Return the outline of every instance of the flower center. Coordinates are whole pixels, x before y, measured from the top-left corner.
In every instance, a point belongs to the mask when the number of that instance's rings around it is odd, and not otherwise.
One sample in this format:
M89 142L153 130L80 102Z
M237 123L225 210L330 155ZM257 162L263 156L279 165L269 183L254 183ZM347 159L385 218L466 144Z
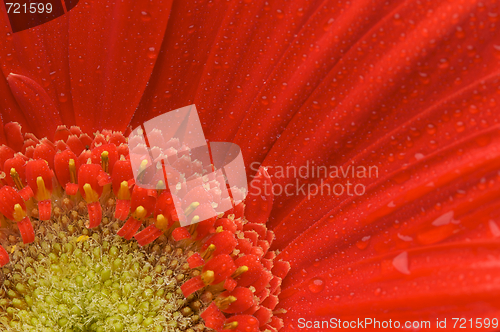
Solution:
M189 164L175 188L145 189L135 183L127 140L121 133L106 131L96 134L93 140L77 127L59 127L52 142L21 131L18 124L8 124L9 146L0 145L0 282L0 326L6 331L172 331L195 332L209 329L239 332L278 331L284 325L278 315L284 312L277 307L281 283L291 265L278 259L270 248L275 234L264 226L272 207L272 197L263 197L258 189L247 201L221 193L226 187L225 181L209 169L200 168L197 159L190 159L188 148L171 138L163 148L169 156L158 164L164 172ZM261 168L249 188L269 185L269 176Z
M205 306L198 296L194 294L185 299L180 287L186 279L199 275L199 271L190 269L186 259L192 252L167 241L142 247L115 234L118 224L113 218L105 216L99 228L90 230L85 227L85 218L74 209L67 213L39 226L36 241L28 246L20 242L13 246L12 262L3 268L4 286L0 292L0 305L3 309L0 323L14 331L165 331L177 328L183 331L194 327L198 329L204 328L198 314Z

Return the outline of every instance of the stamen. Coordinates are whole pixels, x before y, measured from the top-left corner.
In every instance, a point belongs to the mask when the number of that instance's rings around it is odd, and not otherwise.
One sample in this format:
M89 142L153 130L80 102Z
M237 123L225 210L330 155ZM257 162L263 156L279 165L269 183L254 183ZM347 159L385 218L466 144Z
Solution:
M145 172L144 172L147 167L148 163L148 161L144 159L141 163L139 167L137 178L136 180L140 183L142 183L144 179L145 175Z
M233 321L233 322L225 324L223 327L223 329L231 329L233 330L237 328L238 327L238 323L237 321Z
M40 201L44 200L48 200L51 198L51 194L46 188L45 183L42 177L43 176L38 176L36 182L38 190L37 195L38 197L36 198Z
M162 192L160 191L166 188L165 183L161 180L160 180L157 182L156 189L159 190L159 194Z
M101 154L101 165L104 172L108 173L109 171L109 152L107 151L103 151Z
M197 224L200 220L200 218L197 214L196 216L194 216L191 220L190 224L193 226Z
M236 271L230 276L233 278L235 278L248 271L250 269L246 266L244 265L239 267L238 267Z
M193 212L200 204L199 202L194 202L192 203L185 209L184 214L187 216Z
M229 296L225 298L220 298L216 300L216 304L219 308L223 310L228 308L231 303L233 303L237 301L237 298L234 296Z
M19 176L19 175L15 169L16 168L11 168L10 171L11 178L12 178L18 190L20 190L24 188L24 185L23 185Z
M99 195L94 191L89 183L86 183L83 187L85 194L85 199L88 203L93 202L95 202L99 200Z
M158 214L156 218L156 224L155 222L156 227L164 231L168 229L169 228L168 219L162 214Z
M210 244L204 253L202 257L204 260L208 260L211 256L214 251L215 251L216 247L214 244Z
M119 192L118 190L117 198L121 200L129 200L131 196L131 193L130 193L128 181L122 181L120 185Z
M26 213L22 208L20 204L16 204L14 205L14 209L13 216L15 221L18 222L22 220L22 219L26 217Z
M72 183L76 183L77 179L76 172L76 168L75 161L74 159L70 159L68 163L70 175L70 182Z
M201 278L205 285L209 285L210 284L215 280L215 276L214 271L208 270L201 274Z
M135 211L134 213L134 217L139 220L145 218L147 214L147 212L144 208L143 206L138 206Z
M198 224L197 225L197 221L199 221L199 217L197 216L195 216L192 220L190 225L189 228L189 233L192 235L194 235L195 232ZM198 217L196 222L192 222L194 221L196 217Z

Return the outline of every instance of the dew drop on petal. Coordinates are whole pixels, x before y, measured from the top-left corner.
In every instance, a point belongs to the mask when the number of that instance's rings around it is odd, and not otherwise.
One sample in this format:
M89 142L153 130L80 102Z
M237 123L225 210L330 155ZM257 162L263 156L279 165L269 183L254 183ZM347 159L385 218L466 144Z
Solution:
M427 133L431 135L435 134L436 132L436 127L432 124L428 124L427 127Z
M454 211L450 211L442 215L433 221L432 224L434 226L440 226L449 224L453 219L454 213Z
M402 252L402 253L398 255L393 259L392 263L395 269L400 272L404 274L409 275L410 273L408 265L408 253L406 252Z
M465 129L465 124L461 121L460 121L456 123L455 126L456 131L459 132L459 133L464 131Z
M144 11L142 11L141 14L141 20L145 22L147 22L151 20L151 16L148 12Z
M493 220L489 220L489 222L488 222L490 230L493 236L496 238L500 237L500 228Z
M58 98L59 102L63 103L68 101L68 98L66 94L64 93L60 93L58 96Z
M310 280L308 284L308 287L311 292L316 294L317 293L321 292L324 288L324 283L323 279L319 278L314 278Z
M155 47L150 47L148 48L148 52L147 54L148 58L153 59L155 59L157 57L157 53L154 51L156 50Z
M366 249L369 243L370 237L371 236L366 236L361 239L361 240L356 243L357 248L361 249Z

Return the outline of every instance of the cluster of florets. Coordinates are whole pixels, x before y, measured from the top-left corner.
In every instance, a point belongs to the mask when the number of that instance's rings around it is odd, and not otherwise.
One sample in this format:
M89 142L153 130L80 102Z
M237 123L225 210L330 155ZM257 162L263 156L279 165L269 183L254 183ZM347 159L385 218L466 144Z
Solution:
M183 218L196 219L196 211L200 204L194 201L179 217L175 205L176 196L167 189L145 189L135 185L126 138L120 132L102 131L92 138L76 127L59 126L52 141L46 138L39 139L32 134L22 132L19 124L11 123L5 126L8 144L0 146L0 167L2 174L0 193L0 211L6 231L1 234L0 241L13 252L12 244L16 242L16 236L20 234L24 248L37 241L34 227L55 221L54 215L75 211L75 207L85 207L83 214L84 226L88 229L100 229L103 218L116 225L116 234L126 240L134 239L140 247L158 244L173 243L174 247L185 248L187 266L190 270L180 288L185 298L192 298L196 294L204 294L205 302L197 307L206 327L217 330L244 331L277 331L283 326L282 320L276 316L281 282L289 269L289 264L275 259L275 253L269 249L275 235L265 227L272 203L272 197L250 196L244 202L233 202L233 208L216 216L182 228L178 220ZM259 187L270 181L266 171L262 168L254 179L253 187ZM9 254L0 246L0 266L9 264ZM168 157L175 158L177 154L173 153Z

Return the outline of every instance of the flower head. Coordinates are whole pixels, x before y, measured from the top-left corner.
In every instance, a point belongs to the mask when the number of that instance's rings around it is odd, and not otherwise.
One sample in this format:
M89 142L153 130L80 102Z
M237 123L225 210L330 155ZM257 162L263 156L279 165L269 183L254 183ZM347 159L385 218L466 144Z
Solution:
M261 330L318 330L305 322L335 319L347 321L368 317L398 321L499 317L499 155L499 10L497 0L287 1L254 0L116 1L81 0L68 14L36 28L13 34L2 8L0 15L0 111L2 116L0 156L1 180L19 194L6 197L4 227L0 260L5 269L17 268L30 247L44 249L44 262L61 252L46 225L72 231L66 219L75 224L76 245L95 248L102 238L119 232L131 240L113 237L108 243L127 245L127 256L146 255L159 242L172 246L168 259L200 272L189 276L174 266L167 269L186 278L178 285L196 304L179 307L185 314L192 310L206 326L253 329L258 319ZM157 115L196 103L207 140L238 143L247 166L249 180L260 172L262 186L284 189L281 194L250 197L230 216L199 223L195 230L175 226L184 216L171 213L174 198L165 193L138 193L125 159L128 149L124 134ZM14 284L29 274L3 274L6 305L23 305ZM23 219L17 223L13 214L27 216L35 234L32 244L21 244ZM28 184L27 163L42 158L58 180L50 182L44 165L35 167ZM326 191L348 183L364 188L361 195ZM228 232L236 235L236 248L246 255L233 259L234 267L227 259L234 241L227 241ZM257 303L261 307L255 312L229 313L231 306ZM318 165L329 170L328 176L303 176L299 172ZM271 294L265 300L247 297L239 287ZM356 167L377 167L376 177L357 175ZM182 246L182 254L175 256L178 246L200 242L196 250ZM226 277L218 293L210 291L221 277ZM283 290L277 297L271 292L278 284ZM51 201L40 199L50 191ZM145 205L154 200L154 209Z
M19 163L14 159L24 155L19 153L4 162L9 165L17 165L18 169L26 169L25 174L12 166L10 174L16 174L17 188L4 183L0 191L0 211L8 224L2 231L4 247L11 251L11 262L3 246L0 253L4 283L0 296L1 313L0 322L8 331L72 330L113 331L164 331L172 329L183 331L200 331L206 328L247 332L280 328L281 322L274 314L281 281L288 271L290 265L276 259L275 252L269 250L275 235L266 229L262 221L252 222L245 218L243 202L237 208L187 228L181 227L173 203L176 196L166 190L144 189L134 184L127 149L120 149L126 153L118 155L116 143L108 143L117 133L97 134L88 151L83 151L76 157L78 149L69 147L68 142L76 143L75 136L67 135L56 144L64 149L49 156L53 162L40 157ZM185 210L185 218L199 213L204 205L192 204ZM271 210L267 208L261 212L265 220ZM19 192L30 190L32 195L22 197ZM22 241L18 239L17 229L11 223L17 224ZM260 177L268 177L263 170ZM259 204L254 204L255 209L260 210ZM45 144L57 145L47 140ZM260 187L259 178L255 184Z

